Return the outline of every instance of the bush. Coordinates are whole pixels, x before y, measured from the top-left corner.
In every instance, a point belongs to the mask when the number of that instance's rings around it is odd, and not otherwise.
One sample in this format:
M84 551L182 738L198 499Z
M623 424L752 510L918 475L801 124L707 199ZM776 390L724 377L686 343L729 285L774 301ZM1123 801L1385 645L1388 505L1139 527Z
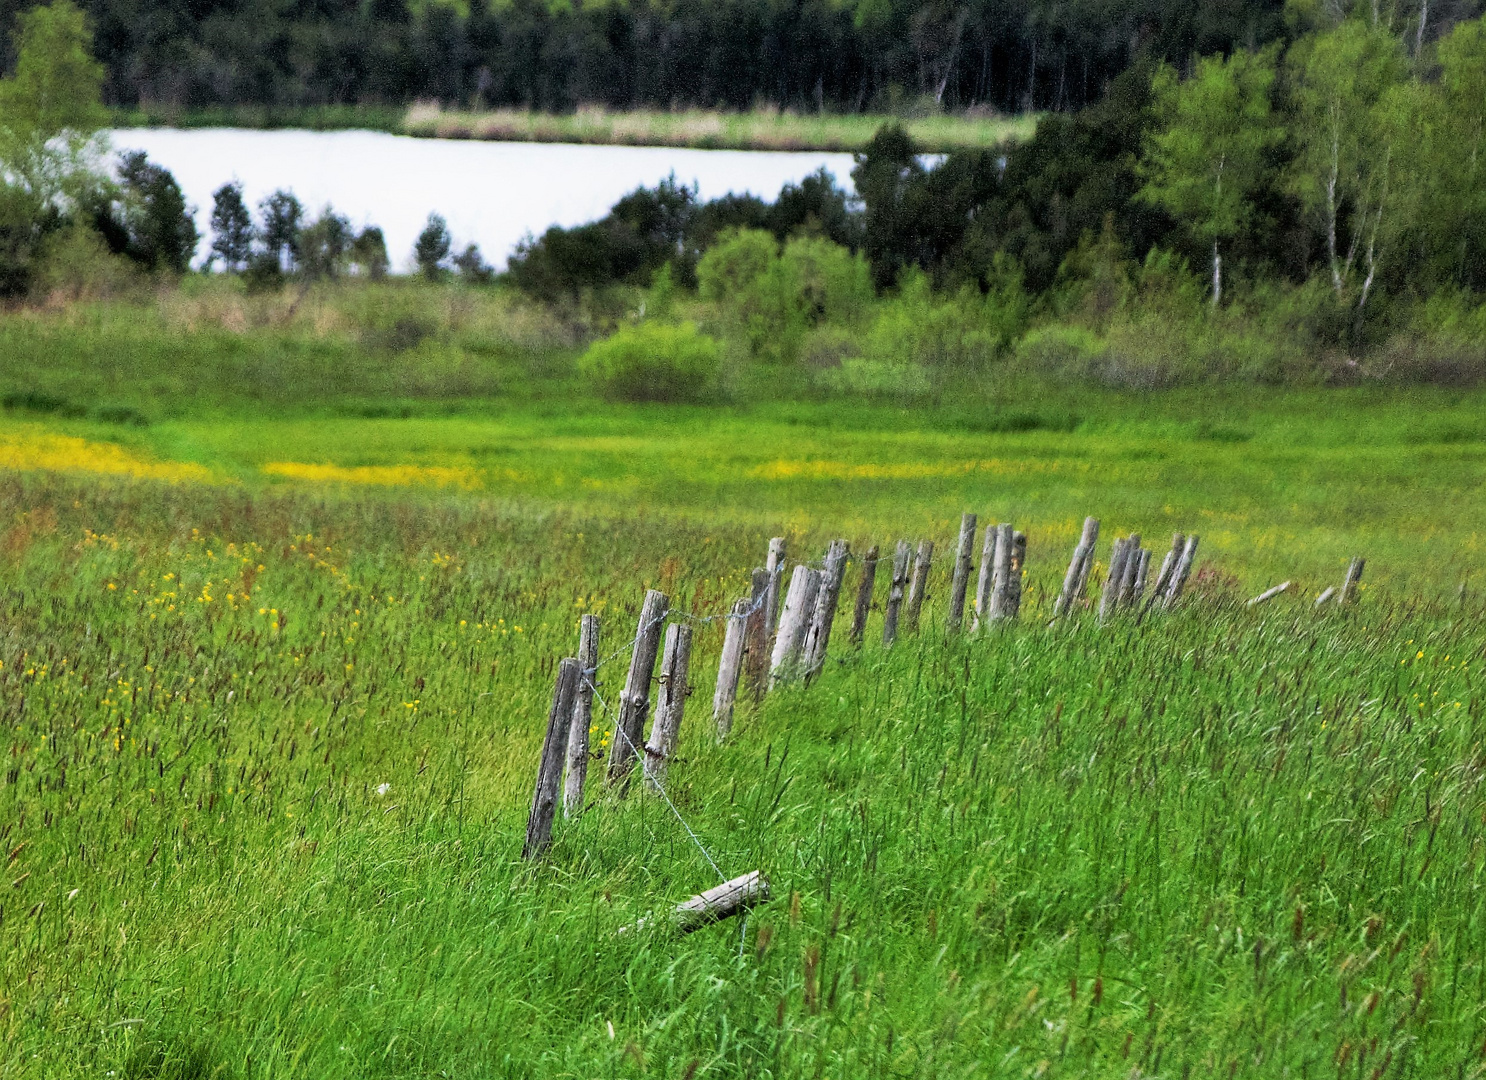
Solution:
M579 371L596 382L608 394L629 401L680 401L697 399L718 369L720 355L716 340L698 332L694 324L643 323L623 328L607 339L594 343L579 360Z

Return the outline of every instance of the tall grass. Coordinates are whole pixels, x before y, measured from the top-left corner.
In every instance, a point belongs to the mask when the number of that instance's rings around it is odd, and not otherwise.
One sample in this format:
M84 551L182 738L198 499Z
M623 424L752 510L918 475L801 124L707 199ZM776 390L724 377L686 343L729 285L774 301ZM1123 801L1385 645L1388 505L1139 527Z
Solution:
M717 529L667 513L519 508L452 495L293 493L144 481L84 482L37 474L0 479L0 691L7 741L0 818L7 869L0 901L0 1017L7 1074L19 1076L889 1076L1480 1076L1486 968L1480 608L1372 589L1357 609L1319 614L1286 599L1250 612L1212 566L1175 616L1098 628L1087 618L1044 626L1061 560L1035 553L1023 622L974 639L942 637L943 568L937 569L921 637L853 651L842 640L817 684L774 693L718 747L705 722L721 629L698 630L692 698L670 794L725 873L764 869L776 899L750 917L679 939L618 929L717 880L664 803L638 792L620 802L600 790L537 867L517 860L554 660L573 651L579 613L600 613L606 654L628 637L646 586L668 590L677 609L719 613L739 593L771 530L757 524ZM837 526L825 517L791 533L794 552L811 554ZM600 698L613 705L624 658L600 672ZM852 541L889 540L868 523Z

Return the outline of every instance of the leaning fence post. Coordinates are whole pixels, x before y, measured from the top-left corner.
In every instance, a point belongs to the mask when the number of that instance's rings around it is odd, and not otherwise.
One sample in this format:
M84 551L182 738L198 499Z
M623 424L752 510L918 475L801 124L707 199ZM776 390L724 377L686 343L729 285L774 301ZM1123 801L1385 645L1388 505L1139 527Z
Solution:
M645 719L649 710L649 686L661 638L661 626L668 612L669 602L667 595L651 589L647 594L641 611L625 686L620 698L620 705L608 761L608 782L612 785L626 779L639 753Z
M1265 603L1288 590L1291 586L1291 582L1287 580L1266 590L1246 602L1246 607L1254 607Z
M765 605L767 601L770 576L767 570L756 568L753 572L749 614L745 623L744 668L747 689L756 706L761 700L767 688L768 645L765 632L766 620Z
M869 547L862 560L862 575L858 587L850 640L853 645L859 646L863 640L872 600L879 556L879 548L875 544Z
M550 847L552 831L580 671L579 660L565 657L559 664L528 822L522 857L528 860L538 858Z
M1185 544L1185 536L1179 532L1173 534L1171 547L1163 559L1158 575L1146 605L1147 609L1152 606L1162 604L1169 588L1172 574L1179 560Z
M764 633L766 640L771 640L776 632L778 624L780 596L780 583L783 572L786 548L786 541L784 537L774 537L769 541L766 568L769 575L769 586L766 600Z
M770 687L776 685L795 674L794 669L798 667L810 617L820 585L821 573L800 563L794 569L780 618L770 665Z
M985 527L973 607L972 632L978 629L989 618L989 614L993 585L993 574L998 534L997 526L992 524Z
M1145 550L1141 546L1142 538L1139 533L1132 533L1127 539L1125 558L1115 604L1117 608L1129 608L1133 604L1135 581L1140 571L1140 567Z
M1168 608L1174 607L1178 600L1191 571L1200 538L1196 533L1187 537L1180 556L1172 570L1164 606Z
M819 588L806 639L804 654L804 674L807 682L813 679L824 665L849 553L849 546L846 540L835 540L830 545L825 560Z
M899 540L897 544L893 563L889 594L884 616L883 637L883 646L891 646L896 638L900 612L909 578L909 571L912 549L909 541Z
M1365 558L1357 557L1352 559L1349 565L1339 597L1339 603L1344 605L1357 602L1358 594L1358 589L1365 565Z
M1145 589L1151 553L1149 549L1141 548L1138 554L1138 559L1132 586L1129 604L1132 608L1138 608L1141 604Z
M1027 546L1027 538L1025 533L1018 531L1012 531L1012 550L1008 588L1008 618L1018 618L1023 591L1023 578Z
M746 645L747 620L750 614L750 602L747 598L738 600L727 620L714 697L713 714L719 740L725 739L731 729L737 689Z
M925 540L918 543L909 589L905 622L907 631L912 634L918 632L922 607L926 596L928 577L931 567L934 545L932 541Z
M972 564L973 548L977 523L977 515L973 513L963 513L956 550L955 562L952 571L951 594L946 624L949 630L957 631L962 627L964 608Z
M1112 546L1107 575L1102 587L1098 614L1101 622L1107 619L1117 604L1120 589L1123 579L1125 566L1129 556L1130 548L1128 539L1116 537Z
M1081 537L1073 552L1061 591L1054 608L1054 616L1058 617L1068 613L1079 598L1087 575L1087 565L1091 558L1099 534L1099 520L1091 516L1085 518Z
M567 768L564 792L564 815L571 818L581 809L589 757L589 737L592 724L592 704L598 659L600 622L596 615L584 614L580 621L580 642L577 660L579 664L579 684L576 692L567 750Z
M996 548L992 571L992 584L988 618L993 621L1001 620L1010 617L1010 594L1014 548L1014 534L1010 524L997 525Z
M690 625L674 623L667 628L656 712L649 740L644 749L643 775L657 788L664 788L667 764L677 745L686 700L690 692L688 677L692 630Z

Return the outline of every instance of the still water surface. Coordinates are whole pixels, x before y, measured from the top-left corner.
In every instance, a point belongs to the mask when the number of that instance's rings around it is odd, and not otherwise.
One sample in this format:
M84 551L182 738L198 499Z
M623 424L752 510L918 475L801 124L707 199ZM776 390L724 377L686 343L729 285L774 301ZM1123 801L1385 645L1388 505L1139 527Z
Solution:
M849 154L812 152L716 151L668 148L484 142L419 139L365 131L326 132L222 129L124 129L109 133L115 150L142 150L174 174L194 210L203 241L197 255L207 254L212 193L226 181L241 180L250 207L277 188L291 189L314 217L328 202L358 227L374 223L385 231L389 254L396 268L409 269L413 242L432 210L445 216L458 246L477 242L489 261L501 267L517 242L528 233L539 234L551 224L571 226L601 217L619 197L641 185L652 186L673 173L679 183L698 185L700 198L709 199L728 193L750 193L772 201L785 182L796 181L823 166L849 188L852 159Z

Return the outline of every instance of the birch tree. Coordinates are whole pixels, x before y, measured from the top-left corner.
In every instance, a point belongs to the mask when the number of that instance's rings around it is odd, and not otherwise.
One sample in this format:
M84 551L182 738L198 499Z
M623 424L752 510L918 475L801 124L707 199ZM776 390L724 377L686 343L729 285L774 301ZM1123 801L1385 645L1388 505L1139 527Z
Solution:
M1180 81L1171 67L1160 67L1154 79L1153 94L1159 125L1148 141L1142 173L1146 182L1139 195L1188 224L1196 235L1212 248L1212 306L1220 305L1223 290L1222 251L1248 225L1255 192L1264 181L1267 153L1282 139L1283 131L1272 116L1271 93L1275 77L1274 53L1268 50L1258 54L1236 52L1227 59L1215 56L1200 60L1190 78Z

